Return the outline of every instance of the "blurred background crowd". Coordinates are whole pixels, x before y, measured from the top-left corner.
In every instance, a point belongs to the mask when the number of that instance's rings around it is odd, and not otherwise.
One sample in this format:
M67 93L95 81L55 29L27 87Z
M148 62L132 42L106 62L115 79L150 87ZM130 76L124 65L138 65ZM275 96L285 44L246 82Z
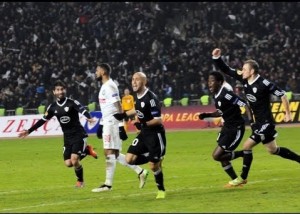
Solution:
M300 43L300 22L299 18L300 2L42 2L38 3L28 2L0 2L0 106L11 109L21 106L25 108L36 108L41 104L47 105L53 102L51 84L58 79L63 80L67 85L68 96L78 100L84 105L97 100L100 85L94 77L96 62L108 62L113 70L112 77L118 83L121 94L126 87L130 88L132 74L136 71L144 71L149 79L148 85L162 100L166 97L171 97L175 100L185 97L197 99L204 94L208 94L206 82L209 71L216 70L211 59L211 52L216 47L222 48L224 60L231 66L241 68L244 60L251 58L257 60L260 66L260 73L279 85L284 90L300 93L299 57ZM227 77L227 81L235 87L237 83Z

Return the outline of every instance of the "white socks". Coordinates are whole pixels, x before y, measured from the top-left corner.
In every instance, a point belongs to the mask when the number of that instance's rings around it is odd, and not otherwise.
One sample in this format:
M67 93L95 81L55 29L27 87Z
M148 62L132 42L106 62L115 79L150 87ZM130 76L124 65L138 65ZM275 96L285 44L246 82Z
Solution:
M106 179L105 184L109 186L112 186L114 175L114 174L116 167L116 161L115 154L109 154L111 155L107 155L106 160Z
M132 169L138 174L140 174L143 170L140 166L136 165L131 165L127 163L125 159L125 155L121 153L120 153L117 159L119 163Z

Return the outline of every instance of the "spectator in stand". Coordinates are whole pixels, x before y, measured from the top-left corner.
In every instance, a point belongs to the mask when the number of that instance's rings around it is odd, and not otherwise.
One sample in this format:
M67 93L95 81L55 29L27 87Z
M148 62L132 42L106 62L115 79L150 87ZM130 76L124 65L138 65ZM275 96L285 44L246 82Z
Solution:
M290 76L297 81L300 77L296 71L300 66L298 59L300 50L292 47L298 47L300 39L300 25L298 20L299 2L182 2L170 3L166 6L163 2L46 2L39 3L29 2L4 2L0 7L0 12L3 18L3 22L0 26L0 78L8 82L19 83L27 90L21 95L14 93L13 100L22 95L30 100L34 95L28 95L28 87L32 83L35 90L38 85L35 79L42 80L46 89L50 90L50 83L58 79L73 80L77 74L84 74L87 69L94 67L95 61L109 61L113 69L118 75L119 88L123 91L135 70L144 71L151 78L152 73L158 79L150 82L159 88L156 90L161 100L163 99L164 80L171 76L173 78L179 73L182 79L174 78L178 81L184 81L183 85L171 83L181 88L186 84L199 84L199 78L206 80L209 72L215 68L210 66L210 60L205 57L212 49L221 43L224 48L225 62L234 67L239 67L244 58L262 58L261 69L262 74L276 83L280 81L280 86L285 90L291 87L294 93L300 93L300 87L290 86L288 73L294 73ZM176 91L181 89L173 88L174 95L178 96ZM276 73L268 74L272 69L276 69ZM24 80L18 80L19 75L24 76ZM87 88L91 88L86 79ZM175 31L173 24L175 20L176 26ZM273 58L276 52L276 62ZM86 91L91 93L95 89ZM214 16L221 13L223 16ZM0 84L3 88L7 86ZM16 16L19 17L16 23Z

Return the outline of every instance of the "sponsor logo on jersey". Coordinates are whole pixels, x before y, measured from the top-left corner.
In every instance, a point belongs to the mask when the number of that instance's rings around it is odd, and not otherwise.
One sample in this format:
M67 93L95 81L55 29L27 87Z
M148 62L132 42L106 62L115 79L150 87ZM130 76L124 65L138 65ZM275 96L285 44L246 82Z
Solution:
M256 97L251 94L246 94L247 99L251 102L256 102L257 101Z
M144 118L144 116L142 112L138 110L136 110L136 111L138 118Z
M69 121L70 123L70 117L68 116L64 116L60 118L60 122L64 124L68 123Z
M118 93L114 93L116 94L112 94L112 97L116 97L119 96Z

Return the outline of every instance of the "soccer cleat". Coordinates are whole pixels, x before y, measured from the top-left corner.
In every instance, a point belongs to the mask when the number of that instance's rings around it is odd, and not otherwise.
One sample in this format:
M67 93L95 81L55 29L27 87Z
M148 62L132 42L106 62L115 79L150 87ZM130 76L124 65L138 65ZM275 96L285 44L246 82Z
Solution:
M245 178L245 180L239 177L237 177L237 178L228 182L228 183L224 186L228 188L235 187L241 187L248 182L247 181Z
M162 190L159 190L157 194L156 199L164 199L166 196L166 192Z
M92 189L92 192L98 192L111 191L112 190L112 186L109 186L105 184L101 185L100 187Z
M147 178L149 173L149 171L145 169L143 169L143 171L139 174L138 179L139 177L140 183L139 188L143 188L146 183Z
M97 154L92 147L93 146L87 145L86 147L88 151L89 155L90 155L96 159L98 158Z
M84 187L84 182L78 181L77 180L75 187L76 188L80 188Z

